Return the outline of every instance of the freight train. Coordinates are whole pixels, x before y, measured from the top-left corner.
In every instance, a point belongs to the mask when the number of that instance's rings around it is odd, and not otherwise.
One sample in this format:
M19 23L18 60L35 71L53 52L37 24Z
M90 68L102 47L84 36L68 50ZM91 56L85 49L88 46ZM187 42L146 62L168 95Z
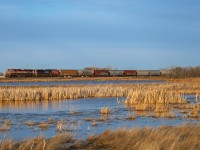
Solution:
M49 69L11 69L7 69L6 74L5 76L11 78L18 77L107 77L112 76L110 77L119 76L162 76L170 76L170 71L166 70L103 70L105 69L99 70L67 70Z

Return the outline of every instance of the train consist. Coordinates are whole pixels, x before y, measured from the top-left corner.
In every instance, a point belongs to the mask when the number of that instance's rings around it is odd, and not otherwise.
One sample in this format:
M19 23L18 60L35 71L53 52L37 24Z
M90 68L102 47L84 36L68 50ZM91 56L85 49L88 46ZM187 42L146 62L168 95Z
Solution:
M162 70L102 70L66 70L48 69L44 69L46 70L40 69L34 69L36 70L30 69L7 69L5 76L6 77L12 78L16 77L105 77L114 76L146 76L169 76L170 74L170 72L166 70L160 71Z

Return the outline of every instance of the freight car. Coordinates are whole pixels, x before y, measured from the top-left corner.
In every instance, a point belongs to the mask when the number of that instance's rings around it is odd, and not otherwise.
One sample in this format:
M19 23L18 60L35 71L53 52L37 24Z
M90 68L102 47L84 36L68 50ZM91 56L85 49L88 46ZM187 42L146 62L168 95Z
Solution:
M109 70L110 74L110 76L123 76L124 75L124 71L122 70Z
M124 70L124 71L123 75L126 76L137 76L137 71L135 70Z
M160 70L149 70L149 76L160 76L161 74Z
M94 74L92 75L97 76L110 76L110 74L109 70L94 70Z
M92 70L78 70L78 76L83 77L92 77L94 75L94 71Z
M60 70L60 76L63 77L74 77L78 76L78 70Z
M149 71L147 70L137 70L137 76L149 76Z
M7 77L11 77L9 78L14 77L33 77L34 75L34 71L30 69L7 69L5 77L6 76Z

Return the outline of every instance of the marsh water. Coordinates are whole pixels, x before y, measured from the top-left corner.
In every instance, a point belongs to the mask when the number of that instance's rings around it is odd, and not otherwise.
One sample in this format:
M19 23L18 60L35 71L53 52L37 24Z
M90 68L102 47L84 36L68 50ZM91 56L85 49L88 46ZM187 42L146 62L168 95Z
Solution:
M62 132L69 132L74 134L77 139L84 139L93 134L97 134L101 133L107 129L116 129L122 127L132 128L133 127L155 127L165 125L170 126L174 126L181 125L187 123L197 124L200 121L197 119L185 119L180 112L175 112L175 118L157 118L143 112L137 112L130 108L126 107L123 103L125 97L120 98L90 98L70 100L54 101L40 101L36 102L32 101L21 101L9 103L10 102L1 102L0 116L0 120L1 126L8 120L11 122L10 129L6 131L0 131L0 138L3 139L8 138L19 139L23 139L33 137L37 137L38 135L42 135L45 137L51 137ZM111 110L110 114L106 115L101 114L99 110L103 107L107 107ZM187 95L187 101L195 101L195 95ZM58 131L58 122L62 122L62 129ZM41 123L47 123L47 127L46 125L45 128L41 127ZM127 119L128 116L135 116L135 119Z
M0 82L0 86L42 86L59 85L68 85L89 84L94 84L92 85L97 84L152 84L156 83L158 84L165 83L165 81L161 80L114 80L110 81L64 81L48 82Z

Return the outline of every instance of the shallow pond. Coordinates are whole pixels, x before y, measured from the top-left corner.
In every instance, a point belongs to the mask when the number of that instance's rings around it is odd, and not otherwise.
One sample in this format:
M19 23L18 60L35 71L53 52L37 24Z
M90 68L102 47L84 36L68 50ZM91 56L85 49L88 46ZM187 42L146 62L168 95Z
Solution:
M58 85L68 85L89 84L152 84L156 83L160 84L161 83L165 83L165 81L161 80L115 80L111 81L64 81L48 82L0 82L0 86L41 86Z
M31 101L27 102L22 101L9 103L1 103L0 116L0 121L1 127L9 121L10 127L7 131L0 130L0 139L8 138L21 139L33 137L37 137L38 135L42 135L46 137L51 137L61 132L72 132L77 139L83 139L87 138L90 134L98 134L102 132L107 129L116 129L122 127L145 127L149 126L153 127L165 125L169 126L173 126L180 125L186 123L190 123L195 124L200 121L197 119L185 119L181 113L177 112L175 118L157 118L143 112L136 112L132 109L126 107L123 103L125 97L119 98L117 103L117 98L101 98L68 100L56 101L45 101L35 102ZM111 111L109 115L104 115L100 113L100 109L105 106L108 107ZM186 98L190 101L195 101L195 96L189 94ZM131 119L130 116L134 116L136 117ZM120 104L118 103L120 100Z

